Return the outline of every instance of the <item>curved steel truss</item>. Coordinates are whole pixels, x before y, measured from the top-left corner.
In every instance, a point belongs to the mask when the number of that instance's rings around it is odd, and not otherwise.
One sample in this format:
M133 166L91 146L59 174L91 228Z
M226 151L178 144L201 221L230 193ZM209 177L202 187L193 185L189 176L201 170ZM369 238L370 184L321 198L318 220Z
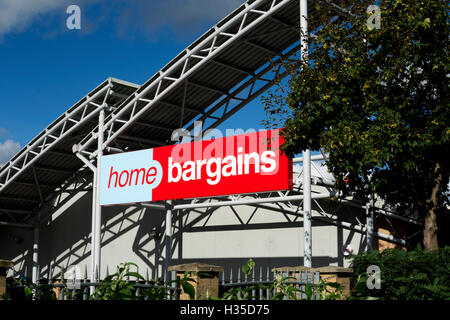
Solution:
M227 106L233 100L247 103L253 98L261 93L270 86L273 80L266 80L268 84L254 92L253 88L257 80L263 80L262 76L273 68L269 67L256 74L250 71L245 71L214 59L223 51L252 30L260 23L287 5L292 4L292 0L258 0L251 2L247 2L230 15L228 19L217 25L191 47L187 49L173 61L145 84L131 97L115 110L105 121L104 130L107 136L103 144L103 148L107 147L114 139L118 137L135 121L141 117L165 97L170 92L181 84L201 87L225 96L219 104L203 115L202 119L208 118L221 106ZM238 72L250 73L252 79L247 82L244 88L251 86L252 89L247 97L241 98L236 95L244 90L242 89L231 92L190 81L189 77L202 67L212 61L223 65L227 68L238 69ZM86 137L76 148L77 153L84 151L96 141L93 135ZM248 40L243 41L257 47L273 56L282 54L269 49ZM229 116L240 108L234 108L227 111L223 114ZM186 107L184 98L180 108L182 113ZM98 152L93 151L91 158ZM221 118L217 123L227 118Z
M146 148L171 144L171 132L179 127L192 130L196 121L204 123L203 130L216 127L287 75L283 62L292 58L306 42L301 43L298 23L300 19L299 2L306 8L306 0L248 0L184 50L142 86L111 78L101 84L61 116L28 144L4 166L0 170L0 216L10 221L0 222L0 226L35 228L35 242L38 242L39 222L39 213L48 205L50 216L60 202L53 199L61 194L74 194L91 185L95 193L97 176L95 163L103 151L112 152ZM279 211L284 215L303 216L303 211L299 210L299 204L308 193L310 183L322 186L323 192L313 194L311 198L320 210L311 218L373 236L373 218L375 213L416 225L422 224L414 219L399 216L392 212L349 201L341 202L334 213L322 209L318 199L334 197L333 183L321 175L310 177L305 167L305 193L302 185L303 173L297 176L297 191L255 195L250 199L234 195L201 202L186 200L161 205L156 203L137 205L167 209L166 224L171 225L172 210L184 211L225 206L249 205ZM357 225L337 219L338 207L345 204L367 209L366 225ZM99 258L100 234L99 214L95 213L98 203L93 196L92 252L97 252L92 262L93 279L95 279L94 263L99 267ZM349 13L327 0L317 0L330 6L336 15ZM405 240L383 234L375 234L380 238L405 245ZM310 4L309 16L314 15L314 0L308 0ZM166 228L169 250L172 234ZM310 212L305 209L305 221L310 219ZM94 172L93 177L87 174L86 166ZM312 156L311 161L321 160L322 156ZM318 26L310 25L309 30L313 30ZM37 263L37 252L32 259Z

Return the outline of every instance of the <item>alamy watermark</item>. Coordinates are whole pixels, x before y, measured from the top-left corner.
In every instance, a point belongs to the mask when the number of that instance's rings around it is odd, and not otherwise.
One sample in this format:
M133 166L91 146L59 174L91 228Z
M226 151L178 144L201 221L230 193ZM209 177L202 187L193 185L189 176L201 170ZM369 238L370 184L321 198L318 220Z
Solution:
M366 282L367 288L371 290L376 289L381 289L381 270L379 266L375 265L370 265L367 269L366 271L368 276L368 278Z
M66 13L69 15L66 20L66 25L69 30L81 30L81 10L79 6L74 4L67 6ZM370 15L366 23L367 26L370 31L381 28L381 12L380 8L376 5L371 5L367 7L366 13Z
M182 163L195 160L216 158L229 161L227 156L234 154L236 147L238 153L248 153L249 162L255 165L255 159L249 155L254 155L270 149L271 158L278 163L280 146L279 133L270 133L269 130L263 129L258 130L251 128L245 130L241 128L231 129L225 129L225 133L217 128L211 128L203 131L203 123L200 121L195 121L192 131L183 128L179 128L172 131L171 141L178 142L171 152L171 156L174 161ZM197 142L211 140L204 149L201 144ZM224 142L218 139L232 136L236 136L236 139L228 139ZM277 172L263 172L261 174L274 174ZM259 136L251 134L258 132ZM193 148L189 143L194 142Z
M81 28L81 10L79 6L77 5L69 5L66 10L66 13L70 15L69 16L66 21L66 25L69 30L80 30Z
M366 12L370 15L366 22L367 28L371 31L375 29L381 29L381 12L380 8L376 5L371 5L367 8Z
M72 265L71 267L70 265L64 274L64 277L66 281L66 284L67 288L72 290L75 289L80 289L81 287L81 271L78 265Z

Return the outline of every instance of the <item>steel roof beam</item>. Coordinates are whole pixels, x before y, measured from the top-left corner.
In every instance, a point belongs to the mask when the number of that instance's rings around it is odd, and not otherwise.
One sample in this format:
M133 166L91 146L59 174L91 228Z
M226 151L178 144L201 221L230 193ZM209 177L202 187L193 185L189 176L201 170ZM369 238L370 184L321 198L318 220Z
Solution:
M275 0L271 1L263 0L257 0L242 4L229 19L215 26L208 34L201 38L192 46L184 51L145 84L139 88L134 97L113 111L108 117L105 123L105 131L109 133L103 144L103 148L107 147L110 143L118 137L135 121L141 117L151 108L156 105L174 89L178 87L199 69L208 63L232 44L237 42L252 30L260 23L292 2L292 0ZM96 139L93 135L87 135L74 149L80 152L86 149L93 144ZM139 101L143 101L144 96L147 100L145 105L135 105ZM124 119L127 115L128 119L126 123L120 123L115 120L120 119ZM203 59L195 59L195 63L188 63L194 59L193 56L198 56L201 55ZM249 14L256 14L255 19L249 20L247 18ZM162 84L167 83L167 79L171 79L171 83L167 86ZM96 153L91 156L95 157Z
M254 41L248 40L242 40L242 42L252 46L256 48L264 51L274 56L278 56L282 53L277 50L272 48L270 48L261 44L255 43Z
M36 172L35 168L32 164L31 168L32 168L33 175L35 182L36 189L39 195L40 201L41 202L40 204L41 206L44 202L44 201L41 189Z
M233 91L229 96L223 99L207 111L203 116L195 121L203 121L209 118L213 119L212 114L216 113L223 109L221 117L217 117L217 121L215 122L207 128L205 130L216 127L265 91L272 86L274 82L285 77L288 73L285 71L280 73L281 60L285 59L294 54L299 50L299 44L289 50L280 57L273 59L273 63L258 71L258 73ZM239 104L230 109L229 110L229 102L244 91L246 95ZM256 82L261 79L268 74L272 76L270 81L265 80L265 84L260 87L256 87ZM192 130L193 124L188 127L188 130ZM249 88L249 91L245 90Z
M15 180L14 183L17 184L31 186L36 186L36 184L35 182L19 180ZM51 188L55 188L59 187L59 185L44 183L40 183L41 188L42 187Z
M145 144L152 145L163 146L168 145L164 142L155 140L148 139L143 137L134 136L130 135L120 135L119 139L131 140L132 141L141 142Z
M346 229L353 230L359 233L364 234L366 233L366 227L343 221L327 217L321 216L312 216L312 219L322 221L342 227ZM254 206L271 209L288 212L288 213L297 214L303 215L304 211L290 208L282 207L276 204L269 204L263 203L265 204L258 204ZM390 242L397 243L402 245L406 245L406 241L404 239L385 234L377 231L376 235L378 238L386 240Z
M288 29L294 32L299 33L300 31L300 27L287 22L273 16L272 16L268 18L268 19L273 21L277 23L282 25Z
M327 5L332 8L335 12L339 14L343 14L349 16L357 16L351 12L347 9L343 8L342 7L331 2L327 0L321 0L321 2Z
M31 198L25 198L20 196L12 195L0 195L0 200L7 200L20 201L38 203L40 202L40 200Z
M254 75L254 72L253 72L242 67L239 67L230 63L218 60L219 59L212 59L214 60L210 60L214 63L222 66L229 69L245 74L250 75Z
M164 101L159 101L159 103L173 108L181 109L184 108L180 105L176 104L172 102ZM202 108L195 108L191 106L186 106L185 105L184 110L195 113L200 114L198 113L203 113Z
M228 201L206 202L201 203L181 204L173 206L173 210L189 209L206 208L227 206L244 205L250 205L264 203L277 202L281 202L296 201L303 200L303 194L299 195L285 196L276 197L258 198L254 199L232 200ZM334 196L336 192L332 191L328 193L316 194L311 195L313 199L319 199L330 198Z
M187 92L188 83L187 79L184 83L183 90L183 96L181 108L180 117L180 123L179 127L181 128L183 126L185 110L186 106Z
M208 90L214 92L215 92L222 95L229 95L229 92L226 90L219 88L215 88L215 87L204 84L199 83L197 82L189 81L188 84L191 85Z
M60 155L65 156L73 156L73 153L69 152L67 152L59 150L49 150L48 152L52 154Z
M34 212L33 211L25 210L14 209L4 208L0 208L0 212L13 214L30 215L34 214Z
M33 224L19 223L15 223L0 221L0 227L8 227L25 228L33 228Z
M52 167L42 166L35 166L36 171L37 170L53 172L57 173L66 174L72 174L78 169L69 170L71 169L65 169Z
M113 91L112 89L110 93L113 96L125 99L128 98L131 94L129 95Z
M41 158L41 155L45 153L53 147L60 141L68 136L82 125L99 111L98 109L91 110L88 106L90 103L101 96L107 96L111 86L110 82L104 82L99 90L91 96L86 96L81 100L77 104L69 113L69 111L59 118L45 130L39 134L37 138L24 147L20 152L3 167L0 170L0 185L0 193L8 185L16 179L21 173L32 165ZM80 118L76 121L76 125L68 119Z
M276 18L272 16L268 18L268 19L273 21L284 26L280 29L278 29L271 31L262 33L249 36L245 37L245 40L254 40L263 37L272 36L270 35L278 34L283 32L288 31L294 32L298 34L300 31L299 26L296 27L296 26L277 18Z
M171 132L178 128L173 128L167 125L156 123L150 123L138 121L135 122L135 123L140 126L146 127L149 128L153 128L157 129Z

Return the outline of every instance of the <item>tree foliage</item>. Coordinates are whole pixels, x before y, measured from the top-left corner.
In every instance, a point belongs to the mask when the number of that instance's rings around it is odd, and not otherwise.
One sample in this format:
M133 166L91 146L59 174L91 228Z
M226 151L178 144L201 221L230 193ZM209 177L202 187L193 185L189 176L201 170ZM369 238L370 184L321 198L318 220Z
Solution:
M375 251L361 253L352 257L352 267L354 271L352 279L352 298L360 298L375 297L388 300L450 300L450 288L448 284L450 283L450 247L441 248L433 251L424 251L419 247L411 251L407 252L403 250L395 249L388 249L380 253ZM368 289L367 284L367 268L372 265L380 266L381 289Z
M306 149L317 150L322 147L330 155L326 165L336 178L336 187L344 192L351 190L364 199L375 193L403 212L417 210L425 217L431 209L433 213L445 211L448 201L447 188L449 180L449 165L450 111L448 98L449 56L449 0L424 1L414 0L377 1L381 14L381 28L369 30L367 22L371 15L366 8L374 3L362 0L340 1L341 7L345 9L338 17L331 18L335 13L330 12L330 8L317 2L314 17L308 24L315 29L309 37L309 61L296 61L287 63L292 75L286 85L281 82L277 89L265 97L265 106L268 117L267 126L282 126L285 143L282 149L291 155Z

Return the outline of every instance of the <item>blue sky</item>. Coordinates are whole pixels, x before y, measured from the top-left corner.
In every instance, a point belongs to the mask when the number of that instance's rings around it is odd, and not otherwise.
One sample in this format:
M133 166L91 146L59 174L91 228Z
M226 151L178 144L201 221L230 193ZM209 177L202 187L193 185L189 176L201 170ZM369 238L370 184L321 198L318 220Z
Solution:
M242 0L71 0L0 0L0 163L5 162L16 152L49 124L107 77L113 77L142 84L194 40L243 2ZM260 128L265 114L259 98L226 122L227 128ZM70 4L78 5L81 10L81 30L68 30L66 20L70 15L65 12Z

